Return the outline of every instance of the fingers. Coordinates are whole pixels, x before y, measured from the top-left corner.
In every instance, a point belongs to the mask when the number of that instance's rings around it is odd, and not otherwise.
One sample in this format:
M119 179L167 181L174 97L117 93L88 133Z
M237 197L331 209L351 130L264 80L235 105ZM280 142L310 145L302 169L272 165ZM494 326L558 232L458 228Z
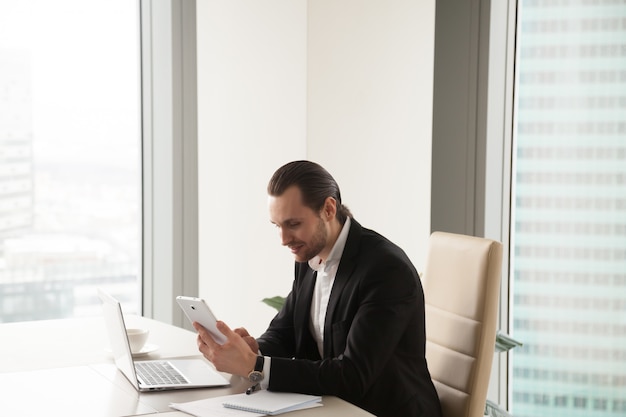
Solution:
M257 353L259 348L258 343L257 343L255 338L250 335L248 331L244 328L237 328L233 330L236 334L243 338L243 339L248 345L252 350L253 352Z
M202 349L204 344L205 345L213 350L220 345L216 342L207 330L200 324L196 322L191 323L198 333L198 344L200 351L204 353Z
M217 320L216 325L217 329L228 339L230 339L237 334L232 330L222 321Z
M235 330L231 330L230 327L221 321L217 321L216 324L217 330L225 336L227 340L223 345L215 341L211 334L200 324L196 322L191 323L198 333L197 342L199 350L207 357L214 357L214 351L224 347L227 343L230 346L240 346L237 348L241 349L242 345L246 346L254 352L258 352L258 344L254 338L248 334L247 330L239 328Z
M244 328L242 326L241 328L237 328L233 330L235 333L244 338L250 336L249 332Z
M192 323L202 341L211 348L215 348L216 346L220 346L220 344L216 342L212 335L200 324L196 322ZM225 323L221 321L217 321L216 324L217 329L231 342L234 338L239 338L239 335L228 327Z
M243 376L246 376L256 360L258 345L254 346L256 342L250 335L243 337L236 331L232 331L223 321L217 321L216 327L227 339L226 343L221 345L217 343L206 329L198 323L194 322L193 326L198 332L197 340L198 348L205 358L212 362L217 370Z

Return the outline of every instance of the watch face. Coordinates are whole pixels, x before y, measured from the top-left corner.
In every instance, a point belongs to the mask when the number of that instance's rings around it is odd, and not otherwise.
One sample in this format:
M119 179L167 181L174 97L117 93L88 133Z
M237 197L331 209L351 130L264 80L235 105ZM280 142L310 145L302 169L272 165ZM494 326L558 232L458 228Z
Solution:
M262 381L264 377L263 373L258 371L252 371L248 376L249 380L254 383L256 383Z

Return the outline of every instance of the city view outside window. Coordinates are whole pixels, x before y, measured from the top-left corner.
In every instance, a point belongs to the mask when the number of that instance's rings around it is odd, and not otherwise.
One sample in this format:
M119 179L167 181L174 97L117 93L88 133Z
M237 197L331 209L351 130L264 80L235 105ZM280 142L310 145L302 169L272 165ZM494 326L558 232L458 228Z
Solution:
M621 0L519 0L516 79L516 109L512 214L511 303L512 336L525 344L511 351L511 410L514 417L626 417L626 2Z
M6 322L86 316L101 314L96 288L102 287L120 299L127 313L140 313L141 263L141 172L139 2L126 0L0 0L0 322Z

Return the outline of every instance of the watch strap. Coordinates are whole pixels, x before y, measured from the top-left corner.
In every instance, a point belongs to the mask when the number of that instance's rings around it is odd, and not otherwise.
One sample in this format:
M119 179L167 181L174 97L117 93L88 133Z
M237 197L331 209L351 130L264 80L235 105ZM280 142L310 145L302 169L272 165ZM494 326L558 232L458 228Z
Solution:
M260 356L257 356L255 365L254 370L255 371L262 372L264 367L264 356L258 355Z
M264 375L263 371L264 365L264 359L266 359L262 356L257 356L254 368L248 375L248 379L255 384L258 383L264 379Z

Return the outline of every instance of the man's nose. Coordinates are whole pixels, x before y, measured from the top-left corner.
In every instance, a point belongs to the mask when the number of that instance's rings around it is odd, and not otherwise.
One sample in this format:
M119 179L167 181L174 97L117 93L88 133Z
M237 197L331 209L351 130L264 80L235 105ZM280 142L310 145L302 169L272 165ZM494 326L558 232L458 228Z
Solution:
M283 228L281 228L279 232L281 243L283 246L287 246L291 241L291 236L289 232Z

